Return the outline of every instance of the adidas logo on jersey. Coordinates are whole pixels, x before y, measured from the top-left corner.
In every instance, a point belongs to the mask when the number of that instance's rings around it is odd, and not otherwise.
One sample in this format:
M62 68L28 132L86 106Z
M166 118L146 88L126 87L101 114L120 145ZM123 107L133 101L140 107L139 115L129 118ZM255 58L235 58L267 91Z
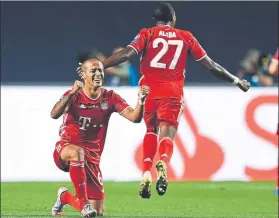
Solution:
M87 107L83 104L79 104L81 105L78 107L85 109Z
M176 37L176 33L174 32L168 32L160 31L159 34L159 36L162 36L170 38L175 38Z
M84 109L90 109L95 108L99 108L99 105L95 104L97 105L88 104L90 105L81 104L80 103L79 108Z

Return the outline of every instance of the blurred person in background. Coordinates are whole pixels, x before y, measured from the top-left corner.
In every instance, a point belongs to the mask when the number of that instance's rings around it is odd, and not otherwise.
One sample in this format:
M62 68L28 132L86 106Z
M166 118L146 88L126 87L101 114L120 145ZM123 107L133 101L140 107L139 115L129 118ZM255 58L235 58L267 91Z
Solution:
M269 66L269 73L273 75L277 75L278 77L278 58L279 48L277 48L277 50L274 56L273 57L271 62Z
M105 70L107 74L106 79L108 82L107 81L106 85L111 86L137 86L138 84L139 77L138 73L128 60L125 62L117 66L108 68ZM96 56L100 61L104 61L106 58L101 52L96 52ZM123 47L118 47L113 50L112 54L114 54L124 49Z
M279 48L277 48L277 50L274 56L273 57L271 62L269 66L269 73L273 75L277 75L278 77L278 58ZM275 195L279 196L278 195L278 184L279 176L277 176L276 185L275 191ZM278 136L279 134L279 125L278 123L277 134Z
M272 58L272 55L266 55L258 50L254 49L250 49L247 53L243 60L240 63L240 69L238 73L239 78L245 79L246 80L250 83L252 87L261 87L272 86L273 84L273 78L271 74L269 72L269 64Z

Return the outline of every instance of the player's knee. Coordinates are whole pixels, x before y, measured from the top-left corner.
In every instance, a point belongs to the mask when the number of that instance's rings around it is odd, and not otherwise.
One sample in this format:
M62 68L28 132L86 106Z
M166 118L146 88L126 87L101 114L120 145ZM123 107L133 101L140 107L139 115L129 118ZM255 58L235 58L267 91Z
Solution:
M71 160L80 161L84 160L84 150L82 148L78 147L76 148L71 150L69 156L70 154L70 158Z
M171 138L169 139L173 140L176 132L176 129L174 127L170 126L162 126L160 127L159 136L159 141L163 139L164 138Z
M153 127L147 126L147 132L145 133L151 133L158 134L159 130L159 128L157 127Z
M167 132L160 132L159 137L159 141L160 141L165 138L171 138L169 139L173 140L173 137L171 137L172 135Z

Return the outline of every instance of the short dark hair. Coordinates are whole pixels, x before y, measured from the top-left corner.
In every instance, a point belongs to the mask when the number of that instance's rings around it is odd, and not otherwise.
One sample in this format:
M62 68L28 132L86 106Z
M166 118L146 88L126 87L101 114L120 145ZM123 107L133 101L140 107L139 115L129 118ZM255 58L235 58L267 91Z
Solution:
M85 61L93 59L99 60L96 55L96 51L89 51L80 53L79 54L77 57L77 60L79 64L83 64Z
M161 2L155 6L153 13L153 19L155 19L157 21L169 22L173 21L173 17L175 13L175 12L171 4L169 3L163 2Z

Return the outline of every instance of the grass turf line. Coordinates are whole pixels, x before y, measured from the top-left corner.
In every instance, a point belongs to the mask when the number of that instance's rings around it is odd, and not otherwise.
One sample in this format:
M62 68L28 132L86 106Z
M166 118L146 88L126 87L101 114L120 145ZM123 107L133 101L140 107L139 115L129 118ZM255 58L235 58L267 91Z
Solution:
M153 183L152 190L152 195L149 200L141 199L138 194L139 187L139 183L131 182L105 182L105 191L106 195L105 204L105 217L124 217L135 218L152 217L169 218L173 217L190 218L273 218L278 217L278 199L273 193L274 187L274 183L270 182L170 182L167 193L163 196L158 196L155 190L155 183ZM70 183L60 182L35 182L9 183L1 182L1 217L50 217L51 209L56 198L56 192L58 187L65 186L71 191L74 189ZM67 205L63 217L80 217L80 214Z

